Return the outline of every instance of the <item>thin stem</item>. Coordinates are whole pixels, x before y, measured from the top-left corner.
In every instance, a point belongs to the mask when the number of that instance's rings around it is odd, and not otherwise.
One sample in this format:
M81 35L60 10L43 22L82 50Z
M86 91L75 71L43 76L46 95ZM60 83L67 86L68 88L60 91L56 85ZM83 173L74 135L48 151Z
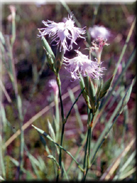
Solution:
M85 148L85 152L83 165L83 169L85 169L86 165L87 152L88 142L88 132L87 135L87 139Z
M87 165L85 174L83 178L83 182L84 180L85 182L86 178L89 168L90 161L90 157L91 143L91 127L89 127L88 132L88 145L87 158Z
M56 75L56 78L59 90L59 95L61 107L61 112L62 120L62 124L61 139L60 144L62 147L63 142L64 132L65 125L64 120L64 111L62 99L61 88L61 83L59 73ZM62 165L61 163L62 159L62 150L60 147L59 158L59 164L61 172L61 177L63 175L62 168L61 169ZM56 181L58 181L59 177L59 175L58 173Z
M52 140L49 136L45 136L56 145L61 149L65 151L75 162L80 170L83 172L84 172L83 168L82 168L75 158L74 158L70 152L65 149L60 145L57 143L53 141L55 140Z
M59 95L61 107L61 110L62 122L64 122L64 111L62 98L61 87L61 83L59 73L58 73L56 77L57 82L59 90Z
M79 153L83 147L86 141L86 136L85 136L81 144L82 144L78 149L74 157L76 159L79 154ZM67 170L67 174L68 174L72 166L75 161L73 159L68 169Z
M66 119L64 119L64 112L62 99L61 94L61 84L59 74L58 74L56 78L59 89L59 94L61 106L61 111L62 121L62 125L61 140L60 144L62 147L63 141L64 131L65 125L70 114L74 106L78 100L84 90L84 88L83 88L78 96L72 105L66 117ZM59 161L59 163L61 169L61 165L62 153L60 148ZM57 180L58 182L59 175L57 176Z
M65 151L75 162L78 166L79 169L83 172L85 171L83 169L77 161L69 151L68 151L62 146L57 143L46 133L42 130L33 125L31 126L33 127L41 134L45 137L52 142L61 149Z
M20 132L21 130L20 139L20 148L19 161L18 174L18 178L21 179L21 177L23 166L23 161L24 145L24 135L22 127L23 125L23 121L22 106L21 99L18 92L17 80L15 70L15 66L13 56L13 49L12 45L14 44L10 45L9 44L10 53L10 57L11 61L10 64L11 70L13 77L13 81L12 81L15 93L17 108L19 114L20 126Z
M56 132L56 141L58 141L59 134L60 122L59 110L59 106L58 97L57 95L54 96L55 110L55 116L56 122L55 120Z
M86 179L87 174L88 172L90 160L90 156L91 144L91 125L90 127L91 120L93 120L94 115L92 114L90 109L87 107L88 117L87 125L88 125L87 139L86 143L85 152L83 165L83 169L87 168L86 169L85 173L84 171L83 181L87 180Z
M65 122L65 124L74 106L83 92L85 88L83 88L78 96L72 105L66 117Z
M63 142L64 132L65 124L63 122L62 126L61 139L60 145L62 146ZM60 148L59 161L60 168L61 168L62 154L61 148Z

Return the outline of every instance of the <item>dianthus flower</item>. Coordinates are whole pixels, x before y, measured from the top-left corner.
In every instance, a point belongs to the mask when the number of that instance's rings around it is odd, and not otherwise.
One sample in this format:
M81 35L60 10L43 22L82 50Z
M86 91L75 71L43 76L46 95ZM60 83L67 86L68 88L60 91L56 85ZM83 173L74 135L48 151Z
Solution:
M94 39L92 43L93 47L92 45L90 49L92 50L90 51L94 51L95 50L97 54L97 59L99 64L100 63L102 51L104 46L107 45L108 47L109 43L108 45L107 40L102 37L99 37L95 39L95 41Z
M51 43L54 42L56 42L55 46L56 45L61 45L60 47L60 52L61 50L61 46L63 47L64 52L71 50L73 47L73 43L77 44L76 41L77 37L84 38L82 35L86 33L85 32L84 28L79 28L74 26L74 21L72 20L72 16L70 16L63 22L56 23L56 22L48 20L46 21L42 21L42 23L47 27L45 28L41 28L39 29L40 33L39 37L47 35L50 37L51 37ZM67 39L68 39L70 43L68 43Z
M105 39L108 39L109 38L111 34L109 30L106 28L102 26L98 26L96 25L94 26L92 27L94 28L89 28L89 32L92 38L97 39L95 38L101 37Z
M102 75L103 70L105 70L105 69L103 66L102 68L100 67L101 63L99 64L95 61L91 61L91 60L87 58L89 57L83 54L79 51L75 50L77 54L77 56L71 59L69 59L65 57L64 58L64 63L66 70L68 70L70 72L71 76L74 80L80 78L80 74L84 77L86 77L88 74L91 78L96 79L98 79L103 76Z
M11 20L15 19L16 10L15 6L11 5L10 4L9 8L11 12L11 14L7 17L8 21L13 21Z

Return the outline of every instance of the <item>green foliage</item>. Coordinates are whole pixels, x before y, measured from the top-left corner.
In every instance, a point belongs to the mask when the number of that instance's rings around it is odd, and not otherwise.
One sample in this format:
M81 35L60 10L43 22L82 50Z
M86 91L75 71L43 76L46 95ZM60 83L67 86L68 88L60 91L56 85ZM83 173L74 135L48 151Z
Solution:
M105 82L101 88L99 92L100 93L99 96L100 99L103 98L108 91L110 87L113 77L113 76Z
M82 91L83 88L84 90L82 94L86 102L86 103L90 109L92 108L90 102L89 96L88 96L86 91L85 88L85 84L83 79L81 75L80 86Z
M13 180L15 175L14 176L13 171L14 167L10 160L10 155L9 157L8 155L4 157L5 173L5 180Z
M96 94L95 89L90 77L86 76L88 77L84 77L85 89L90 100L90 104L93 110L93 114L95 112L96 100Z

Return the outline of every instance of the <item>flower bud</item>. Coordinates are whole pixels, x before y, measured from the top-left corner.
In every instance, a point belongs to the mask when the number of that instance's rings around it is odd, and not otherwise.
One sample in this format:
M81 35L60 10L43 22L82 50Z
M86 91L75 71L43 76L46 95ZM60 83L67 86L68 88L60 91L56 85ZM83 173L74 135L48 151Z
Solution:
M59 90L58 92L58 87L57 83L55 79L53 79L49 81L49 85L53 90L55 96L58 96Z

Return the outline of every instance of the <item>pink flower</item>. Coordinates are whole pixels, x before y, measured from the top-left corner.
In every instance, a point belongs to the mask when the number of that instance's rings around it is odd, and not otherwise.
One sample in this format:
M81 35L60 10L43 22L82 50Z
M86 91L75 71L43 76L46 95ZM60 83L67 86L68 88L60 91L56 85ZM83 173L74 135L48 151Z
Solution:
M121 75L122 70L122 66L121 62L118 66L117 70L119 75L120 73Z
M91 51L95 51L97 55L97 59L99 64L101 60L101 56L102 52L104 46L107 45L108 46L109 45L106 41L108 40L105 40L105 39L101 37L97 37L94 41L93 39L92 45L94 45L90 47Z
M75 80L75 79L79 79L80 78L80 74L84 77L88 76L86 75L88 74L91 78L96 79L98 79L103 76L102 75L103 70L105 70L104 66L102 69L100 66L101 65L96 62L97 61L92 61L87 58L89 57L83 54L79 51L75 50L77 54L77 56L71 59L69 59L65 57L64 58L64 64L66 69L71 73L71 77Z
M98 26L96 25L94 26L92 27L94 28L89 28L89 32L92 38L93 37L95 39L99 37L101 37L105 39L108 39L109 38L111 34L109 30L102 26Z
M8 21L13 21L11 20L15 19L16 10L15 6L11 5L9 7L11 14L7 17Z
M51 79L49 82L49 87L51 87L53 89L54 93L54 95L58 96L58 91L59 93L58 88L58 86L56 80L55 79Z
M73 43L77 44L76 41L76 40L78 37L83 38L85 37L81 36L81 35L85 34L85 30L83 28L79 28L74 26L74 21L72 20L72 16L70 16L63 22L55 23L57 22L46 20L48 21L42 21L42 23L47 27L45 28L40 28L40 37L43 36L47 35L52 38L51 43L54 41L56 42L56 45L62 44L61 45L63 48L64 52L66 52L66 50L71 50L73 47ZM70 43L68 44L67 38L69 41L70 39ZM61 48L60 46L60 50L61 52Z

